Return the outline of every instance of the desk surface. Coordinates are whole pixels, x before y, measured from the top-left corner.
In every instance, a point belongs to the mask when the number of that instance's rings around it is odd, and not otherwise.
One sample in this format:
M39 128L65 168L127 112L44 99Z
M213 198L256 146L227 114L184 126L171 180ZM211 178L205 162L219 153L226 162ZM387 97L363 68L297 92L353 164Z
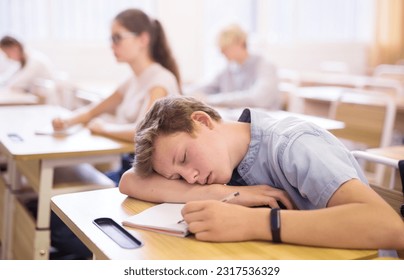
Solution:
M296 117L308 121L312 122L327 130L341 129L345 126L343 122L326 118L308 115L295 113L287 111L270 111L262 109L255 108L255 110L262 111L275 118L280 119L288 117ZM236 108L232 109L224 108L216 108L218 112L219 112L223 119L232 120L238 120L244 108Z
M302 97L308 99L313 99L321 101L330 102L336 101L343 91L349 91L350 88L337 86L309 86L307 87L301 87L296 91L297 97ZM396 108L398 112L404 112L404 96L400 95L395 97Z
M404 158L404 145L400 145L398 146L392 146L379 148L369 149L366 150L367 152L378 155L383 156L394 159L399 160L403 160Z
M99 259L121 259L156 260L173 259L177 260L186 259L230 259L334 259L368 259L377 257L377 250L352 250L321 248L281 244L274 244L270 242L260 241L229 243L214 243L197 241L191 236L185 238L177 237L141 230L125 228L143 243L142 247L135 249L123 249L95 226L92 222L95 218L106 217L112 218L120 225L122 220L143 210L154 204L133 199L121 194L117 188L53 196L51 200L52 209L86 245L95 255Z
M2 88L4 89L0 89L0 106L21 105L29 105L38 104L39 102L39 98L33 94L16 91Z
M57 106L41 105L33 105L31 106L9 106L0 108L0 143L11 156L16 159L22 159L26 160L30 159L51 158L62 158L78 156L83 156L83 152L87 156L133 152L134 148L133 143L120 141L97 135L92 135L88 129L84 128L68 136L37 135L35 131L47 128L51 129L51 120L55 117L64 115L70 113L65 109Z

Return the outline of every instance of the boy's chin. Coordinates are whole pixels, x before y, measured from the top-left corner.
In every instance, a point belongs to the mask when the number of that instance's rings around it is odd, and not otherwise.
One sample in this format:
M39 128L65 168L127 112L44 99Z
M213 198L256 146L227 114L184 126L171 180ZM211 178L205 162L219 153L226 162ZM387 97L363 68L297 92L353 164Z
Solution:
M231 175L227 176L223 176L222 178L218 178L216 184L225 184L229 183L229 182L231 179Z

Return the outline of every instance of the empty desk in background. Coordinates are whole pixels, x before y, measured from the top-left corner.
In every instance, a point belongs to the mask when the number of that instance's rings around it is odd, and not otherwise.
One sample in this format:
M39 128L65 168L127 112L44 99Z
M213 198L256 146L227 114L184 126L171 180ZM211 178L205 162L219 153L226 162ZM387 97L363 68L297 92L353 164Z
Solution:
M253 110L257 110L265 113L276 119L281 119L289 117L295 117L314 123L319 126L325 129L330 130L344 129L344 123L340 121L333 120L328 118L314 116L302 114L279 110L277 111L271 111L260 108L252 108ZM228 108L215 108L219 113L223 119L228 120L237 121L241 114L244 108L236 108L232 109Z
M290 111L308 115L323 117L329 117L329 113L331 105L331 103L337 101L343 91L347 90L347 88L335 86L315 86L311 87L301 87L296 89L291 96L289 100L288 109Z
M7 159L7 173L9 177L9 187L6 192L5 218L3 222L2 247L2 258L14 258L12 251L14 235L12 233L19 225L27 231L21 239L25 244L20 246L27 250L27 254L20 257L25 258L47 259L49 252L50 199L51 195L100 187L97 182L112 182L98 171L95 179L83 182L68 182L59 189L54 188L56 177L54 173L58 172L68 177L67 172L74 173L81 172L84 177L92 167L88 164L105 163L116 161L122 153L133 152L134 147L133 143L124 142L92 134L88 129L83 128L71 135L60 137L49 135L37 135L35 131L47 127L51 127L51 118L70 113L61 107L43 105L34 105L30 106L8 106L0 108L0 120L7 120L0 123L0 151ZM21 193L20 184L22 174L27 181L29 186L38 197L38 211L36 221L25 211L18 202L18 198ZM14 217L18 217L17 222L13 223Z
M118 225L127 217L140 212L154 204L134 199L120 193L117 188L59 195L52 197L51 208L94 254L95 259L130 260L237 260L249 259L253 260L276 259L369 259L377 257L377 250L354 250L323 248L285 244L275 244L271 242L261 241L218 243L197 241L192 235L185 238L171 236L158 233L125 227L132 234L143 243L142 247L134 249L126 249L122 248L105 234L93 223L94 219L105 217L112 218Z
M400 132L403 137L402 139L404 144L404 96L397 96L396 99L396 110L395 129L396 131Z
M291 108L291 111L295 111L299 113L303 113L310 114L323 117L327 117L329 116L328 112L332 102L336 101L340 97L341 93L345 91L349 91L350 88L343 87L337 86L312 86L310 87L303 87L297 88L294 94L296 99L301 99L306 103L312 103L308 105L312 107L306 109L298 105L306 105L304 104L292 104L293 108ZM404 115L404 96L400 95L394 96L397 111L397 115ZM310 112L306 111L312 109Z
M2 88L4 89L0 89L0 106L21 105L34 105L40 103L40 101L38 97L30 93L28 93L12 90L6 89Z
M395 160L404 160L404 145L400 145L396 146L391 146L378 148L368 149L365 151L373 155L378 156L384 157ZM382 184L391 189L401 190L404 192L401 181L399 172L395 173L393 168L393 172L391 175L390 172L386 172L385 176L384 176Z
M329 117L330 113L331 104L339 98L342 92L349 90L349 88L334 86L315 86L311 87L302 87L295 90L289 109L295 112L317 116L322 117ZM396 108L394 127L395 134L397 134L404 139L404 95L397 95L393 97Z
M367 152L374 154L398 160L404 160L404 146L402 145L398 145L400 146L392 146L380 148L368 149Z

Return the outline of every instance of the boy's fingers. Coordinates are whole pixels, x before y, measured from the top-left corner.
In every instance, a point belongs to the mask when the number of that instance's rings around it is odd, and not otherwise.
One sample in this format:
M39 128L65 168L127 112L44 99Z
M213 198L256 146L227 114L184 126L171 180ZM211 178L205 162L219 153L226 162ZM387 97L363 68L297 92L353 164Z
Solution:
M193 213L191 212L197 212L203 210L206 206L206 201L190 201L192 202L187 202L181 211L181 213L184 217L185 214Z
M277 191L276 193L272 195L274 197L283 204L284 204L287 209L293 209L294 207L289 196L286 192L282 191Z
M288 209L294 209L294 207L291 201L288 197L284 196L283 196L281 197L280 198L280 203L281 201L283 205Z
M188 223L188 228L190 232L194 233L194 234L203 232L208 230L207 223L199 221L192 222Z

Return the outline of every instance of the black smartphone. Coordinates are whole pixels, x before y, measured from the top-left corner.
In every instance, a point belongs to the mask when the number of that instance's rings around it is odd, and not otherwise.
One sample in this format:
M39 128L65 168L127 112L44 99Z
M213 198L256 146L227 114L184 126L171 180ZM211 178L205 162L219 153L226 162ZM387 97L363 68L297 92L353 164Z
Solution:
M143 245L141 241L136 238L120 225L116 223L113 219L104 217L98 218L92 222L121 247L127 249L133 249L141 247Z

